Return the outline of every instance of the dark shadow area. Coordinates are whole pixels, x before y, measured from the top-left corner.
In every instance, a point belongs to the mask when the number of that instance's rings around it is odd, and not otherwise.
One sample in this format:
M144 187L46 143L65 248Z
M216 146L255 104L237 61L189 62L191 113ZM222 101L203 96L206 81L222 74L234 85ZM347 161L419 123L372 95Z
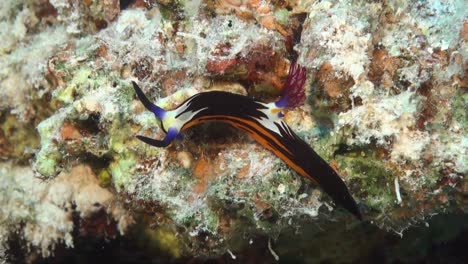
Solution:
M138 237L140 233L136 227L125 236L119 236L111 241L90 236L75 238L74 249L67 249L63 247L57 249L54 257L32 261L36 264L55 263L165 263L173 264L184 263L198 264L215 263L456 263L468 263L468 252L465 247L468 243L468 215L464 214L436 215L426 222L413 227L406 231L402 237L392 232L386 232L368 223L354 225L332 222L325 223L320 226L307 220L309 225L295 231L285 230L276 241L271 240L271 246L280 257L279 262L275 261L268 247L268 237L256 237L253 244L246 243L244 250L233 252L236 257L235 261L227 252L223 255L215 257L194 257L186 256L175 260L165 253L150 246ZM17 242L11 242L10 247L11 259L15 263L24 263L24 258Z

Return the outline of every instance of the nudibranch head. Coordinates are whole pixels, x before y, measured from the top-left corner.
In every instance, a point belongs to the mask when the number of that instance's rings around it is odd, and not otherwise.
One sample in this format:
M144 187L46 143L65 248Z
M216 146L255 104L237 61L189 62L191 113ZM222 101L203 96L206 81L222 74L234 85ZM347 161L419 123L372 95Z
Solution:
M269 120L275 121L279 121L283 116L284 118L283 109L277 106L275 102L271 102L273 103L261 103L267 108L258 110L260 111L267 115Z
M180 130L180 125L178 125L179 121L176 118L177 113L174 111L167 111L164 115L164 116L161 120L161 122L163 130L168 131L168 129L172 127L178 130Z

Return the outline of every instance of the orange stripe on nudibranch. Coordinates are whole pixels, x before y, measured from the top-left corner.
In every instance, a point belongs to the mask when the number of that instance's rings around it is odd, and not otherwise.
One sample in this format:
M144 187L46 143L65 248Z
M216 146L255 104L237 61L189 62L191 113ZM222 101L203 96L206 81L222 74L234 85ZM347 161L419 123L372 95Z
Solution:
M265 127L261 126L256 122L250 120L237 117L221 115L215 115L211 116L203 116L199 118L197 118L187 123L182 128L182 130L184 130L196 124L197 124L210 121L220 121L227 122L224 120L232 120L243 123L249 125L265 135L271 140L279 146L281 147L291 155L293 155L292 154L288 148L284 146L284 144L272 135L272 131L266 129Z
M220 121L221 122L227 123L245 131L260 144L272 152L302 176L307 178L312 181L316 184L319 184L316 180L299 165L290 158L285 155L281 150L276 147L272 146L268 140L273 140L277 143L291 156L293 155L287 147L282 143L277 140L274 136L271 131L267 130L260 126L256 123L249 120L227 116L217 115L219 116L206 116L195 119L186 124L183 129L186 129L194 125L206 122ZM247 124L261 131L265 132L265 134L261 134L257 133L246 126ZM263 137L267 135L267 138Z

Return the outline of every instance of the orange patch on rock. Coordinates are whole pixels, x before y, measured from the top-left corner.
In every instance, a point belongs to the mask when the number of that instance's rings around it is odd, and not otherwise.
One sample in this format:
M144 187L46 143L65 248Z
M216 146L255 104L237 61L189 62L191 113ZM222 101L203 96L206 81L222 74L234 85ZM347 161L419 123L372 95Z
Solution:
M205 193L208 184L207 181L202 180L198 182L193 188L193 192L197 194L200 194Z
M332 98L338 98L343 96L344 92L354 85L354 82L352 78L338 77L333 69L333 66L329 63L325 63L321 65L321 66L317 74L317 76L319 87L322 87L328 96Z
M257 13L262 14L268 14L270 11L270 9L268 5L263 5L259 7L258 7L256 11Z
M99 57L105 57L103 58L107 57L108 53L108 48L106 44L101 44L97 50L97 53Z
M275 90L271 92L274 94L280 94L284 86L284 82L282 80L276 73L277 72L268 72L262 75L262 77L263 81L268 84L269 84L275 88Z
M209 180L213 178L214 174L213 165L206 160L204 159L200 159L195 165L193 172L193 174L198 180L197 184L193 187L193 192L200 194L205 192L208 185Z
M329 164L331 168L332 167L336 172L339 172L339 166L337 161L333 159L334 160L331 160Z
M172 72L166 72L166 73L162 75L164 76L161 85L166 96L167 95L168 96L175 93L178 89L180 85L180 80L182 80L186 79L187 75L185 71L174 71Z
M259 0L249 0L248 3L249 6L253 8L256 8L260 6L261 1Z
M207 62L206 69L208 72L213 73L223 74L237 64L237 60L235 59L231 59L227 60L211 60Z
M198 179L211 178L213 175L213 168L211 164L207 161L204 159L200 159L196 164L193 172L194 176L198 178Z
M370 66L370 70L368 74L369 80L373 82L381 82L384 73L388 73L392 78L399 65L399 61L398 58L389 56L388 51L384 49L376 49L373 51L372 60Z
M276 29L275 19L273 15L266 15L268 16L264 16L261 20L261 24L266 28L272 30Z
M78 129L69 123L67 122L65 123L64 123L61 129L61 138L64 140L69 140L80 139L82 136Z
M251 165L250 167L250 162L249 162L243 166L239 171L236 176L238 177L236 178L246 178L248 176L250 169Z
M468 21L465 21L463 25L462 30L460 32L460 38L464 40L466 42L468 42Z

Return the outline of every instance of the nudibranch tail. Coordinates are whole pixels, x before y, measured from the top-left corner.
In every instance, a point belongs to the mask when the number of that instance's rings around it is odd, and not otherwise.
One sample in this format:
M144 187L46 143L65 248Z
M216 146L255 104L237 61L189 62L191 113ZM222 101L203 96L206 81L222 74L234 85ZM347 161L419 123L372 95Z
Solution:
M293 108L298 106L302 104L305 98L305 91L304 86L306 79L306 69L298 64L295 63L290 66L288 77L286 82L283 88L283 92L281 98L274 104L280 108Z
M161 108L150 102L143 92L139 87L134 81L132 81L133 87L140 101L142 102L146 109L147 109L152 112L161 120L163 119L166 112L165 110Z

